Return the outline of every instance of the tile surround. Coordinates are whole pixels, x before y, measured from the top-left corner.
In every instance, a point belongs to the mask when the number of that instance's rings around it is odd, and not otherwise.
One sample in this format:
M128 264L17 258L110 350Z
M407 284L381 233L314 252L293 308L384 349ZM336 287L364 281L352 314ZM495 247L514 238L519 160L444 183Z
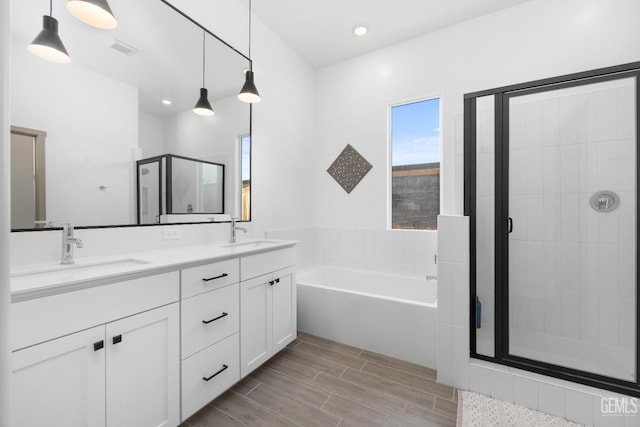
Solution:
M601 401L602 397L629 398L623 395L488 362L469 358L469 331L468 324L461 327L449 323L457 306L468 306L468 297L462 293L462 288L469 288L468 267L464 275L455 276L455 266L468 265L468 241L461 245L448 245L446 241L454 241L460 232L468 232L468 218L461 216L439 216L438 242L447 249L445 256L450 260L466 260L462 263L451 262L447 266L440 250L439 292L443 292L442 286L451 286L453 293L452 308L439 306L439 330L443 339L438 345L438 360L452 361L451 365L445 363L442 374L438 365L438 381L461 389L474 391L493 396L533 409L564 417L569 420L599 427L636 427L640 425L640 414L623 416L614 416L601 413ZM594 298L594 310L599 311L598 300ZM443 334L453 332L453 342ZM640 412L640 401L636 401ZM571 333L576 333L574 325Z

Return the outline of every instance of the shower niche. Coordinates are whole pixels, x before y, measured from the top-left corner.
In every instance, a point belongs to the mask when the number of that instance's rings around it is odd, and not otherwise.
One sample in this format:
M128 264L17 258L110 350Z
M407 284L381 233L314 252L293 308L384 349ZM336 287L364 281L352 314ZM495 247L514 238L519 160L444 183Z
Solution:
M470 217L471 274L470 279L471 356L567 380L640 397L637 263L638 201L637 148L640 63L628 64L478 92L465 95L465 214Z
M171 154L158 156L136 161L137 177L137 224L153 224L171 222L184 222L175 219L177 215L211 215L224 213L224 185L225 165Z

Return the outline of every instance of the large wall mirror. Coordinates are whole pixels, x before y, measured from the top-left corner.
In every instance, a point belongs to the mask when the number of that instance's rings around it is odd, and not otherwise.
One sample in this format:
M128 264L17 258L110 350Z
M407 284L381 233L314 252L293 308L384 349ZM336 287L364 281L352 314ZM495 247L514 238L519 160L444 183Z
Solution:
M54 64L34 56L25 48L42 29L42 15L49 15L49 2L41 0L12 0L11 104L12 152L21 155L21 165L15 164L12 153L12 177L25 180L12 187L12 204L25 210L12 212L12 229L41 229L47 221L68 221L77 226L114 226L138 224L136 196L136 161L169 154L224 165L224 199L219 202L225 213L248 220L247 209L250 180L247 149L250 144L251 106L236 99L244 80L243 72L250 67L248 59L163 0L108 0L119 24L114 30L100 30L78 21L67 11L63 0L53 0L53 15L59 22L59 33L72 59L70 64ZM215 115L207 118L192 112L204 80Z

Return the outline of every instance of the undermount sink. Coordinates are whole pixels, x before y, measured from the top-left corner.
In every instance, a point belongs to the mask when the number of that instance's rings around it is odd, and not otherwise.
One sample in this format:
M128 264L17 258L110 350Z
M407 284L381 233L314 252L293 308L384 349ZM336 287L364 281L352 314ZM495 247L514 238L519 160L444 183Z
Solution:
M26 271L21 271L11 274L11 278L29 278L46 277L50 279L61 276L65 276L75 274L106 274L120 270L126 270L132 267L150 263L150 261L132 258L125 258L123 259L117 259L100 262L84 263L80 262L75 264L65 265L60 264Z
M237 248L246 249L257 248L271 245L279 243L278 241L268 240L255 240L251 241L232 243L221 246L224 248L231 248L229 249Z

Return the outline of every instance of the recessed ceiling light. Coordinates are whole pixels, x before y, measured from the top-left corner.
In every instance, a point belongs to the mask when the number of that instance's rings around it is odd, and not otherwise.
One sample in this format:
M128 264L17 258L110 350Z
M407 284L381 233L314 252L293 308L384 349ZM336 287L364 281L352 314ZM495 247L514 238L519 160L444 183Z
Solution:
M364 25L359 25L355 27L354 26L353 33L354 35L359 36L363 36L368 33L368 28Z
M171 105L172 103L173 102L167 99L163 99L165 100L162 100L162 103L166 105Z

